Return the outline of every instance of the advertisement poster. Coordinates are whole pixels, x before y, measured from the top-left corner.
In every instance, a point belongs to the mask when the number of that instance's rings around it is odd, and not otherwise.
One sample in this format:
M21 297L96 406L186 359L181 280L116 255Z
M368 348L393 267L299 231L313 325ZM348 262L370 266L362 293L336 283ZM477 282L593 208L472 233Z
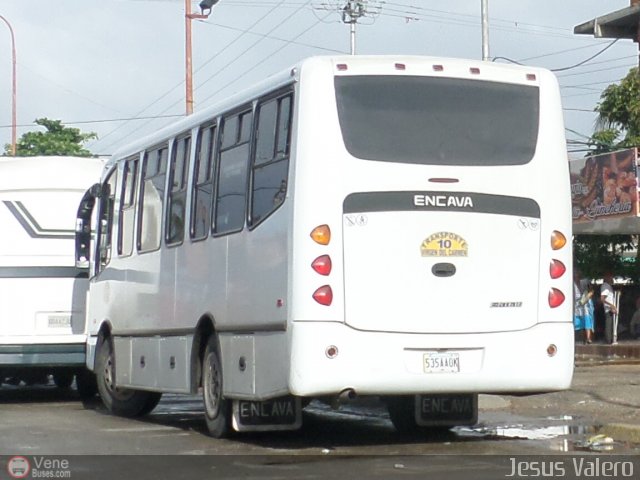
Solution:
M570 162L571 186L573 219L574 223L588 222L597 219L617 218L638 215L638 187L636 162L638 149L634 148L610 153L593 156Z

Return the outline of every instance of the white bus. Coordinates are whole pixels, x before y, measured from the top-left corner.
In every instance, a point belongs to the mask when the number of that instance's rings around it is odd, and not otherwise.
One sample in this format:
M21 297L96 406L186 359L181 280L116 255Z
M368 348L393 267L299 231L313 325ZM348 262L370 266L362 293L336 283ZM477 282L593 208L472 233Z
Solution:
M99 230L90 254L84 237L76 257L92 261L88 310L88 367L96 372L103 402L114 413L131 416L147 413L156 405L162 392L193 394L202 390L207 425L212 436L223 436L230 427L238 431L298 428L301 408L311 398L348 400L358 395L378 396L388 404L391 421L401 430L474 423L477 417L477 393L539 393L569 388L573 371L571 208L563 122L558 85L552 73L542 69L465 60L418 57L313 57L249 90L120 150L113 158L97 195ZM82 205L79 223L87 231L91 209Z
M86 189L101 177L104 161L93 158L44 156L40 157L2 157L0 161L0 383L35 383L46 382L51 374L57 386L69 388L76 374L79 389L83 394L91 390L84 375L86 336L84 308L88 283L87 272L76 268L74 254L74 237L77 206Z

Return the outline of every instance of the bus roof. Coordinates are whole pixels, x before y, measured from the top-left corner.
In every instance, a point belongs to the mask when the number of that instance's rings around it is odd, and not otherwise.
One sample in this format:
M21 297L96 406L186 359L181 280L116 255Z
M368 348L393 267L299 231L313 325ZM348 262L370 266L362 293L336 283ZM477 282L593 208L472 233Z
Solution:
M434 65L442 66L443 70L439 73L445 77L477 77L475 70L480 69L484 73L480 79L518 83L525 83L527 74L532 74L535 80L528 79L529 83L540 81L537 77L553 75L545 68L516 65L491 63L479 60L409 55L364 55L360 56L340 55L338 56L316 56L307 58L288 68L263 80L252 87L232 95L218 102L151 134L142 137L117 150L111 157L116 160L137 153L166 139L187 132L195 125L203 123L244 103L252 100L262 94L296 81L300 78L300 72L307 68L334 69L337 64L347 65L355 74L383 74L390 66L405 65L406 69L401 71L396 70L394 74L412 75L411 67L418 67L413 74L424 75L427 70L434 75ZM340 72L346 74L351 72Z
M64 190L71 189L86 189L92 184L100 181L100 177L105 163L104 159L89 157L57 156L34 156L32 157L0 157L0 192L7 191L58 189Z

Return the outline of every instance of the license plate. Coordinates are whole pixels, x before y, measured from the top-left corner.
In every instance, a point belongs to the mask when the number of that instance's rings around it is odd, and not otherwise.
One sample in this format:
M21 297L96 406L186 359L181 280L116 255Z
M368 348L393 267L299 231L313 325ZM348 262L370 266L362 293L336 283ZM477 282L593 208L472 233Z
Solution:
M416 396L415 407L416 405L416 423L423 426L436 425L452 426L461 425L472 425L477 422L478 404L477 402L478 394L427 394Z
M288 396L262 401L233 400L233 427L238 431L284 430L298 429L301 425L301 400L296 397Z
M67 328L71 326L71 319L70 315L48 315L48 328Z
M423 357L423 365L425 373L458 373L460 370L460 362L459 353L453 352L444 352L440 353L425 353Z

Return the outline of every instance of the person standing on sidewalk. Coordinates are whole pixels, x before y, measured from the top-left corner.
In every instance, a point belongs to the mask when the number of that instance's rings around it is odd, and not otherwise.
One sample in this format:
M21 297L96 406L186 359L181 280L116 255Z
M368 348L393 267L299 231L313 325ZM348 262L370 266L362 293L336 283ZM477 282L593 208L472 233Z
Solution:
M606 271L603 276L603 283L601 287L601 300L603 304L605 312L605 343L610 344L614 344L614 320L613 316L618 313L615 304L614 292L612 287L613 281L613 275L611 271Z
M582 336L582 341L586 344L591 344L593 339L594 319L594 312L592 300L593 288L581 278L581 273L578 268L574 268L574 328L578 336Z

